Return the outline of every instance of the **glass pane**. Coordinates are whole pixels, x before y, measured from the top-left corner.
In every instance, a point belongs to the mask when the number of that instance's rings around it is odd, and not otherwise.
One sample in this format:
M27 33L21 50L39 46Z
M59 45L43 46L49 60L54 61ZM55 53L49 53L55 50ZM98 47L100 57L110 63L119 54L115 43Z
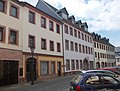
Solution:
M11 15L15 17L17 17L17 8L13 6L11 8Z
M0 27L0 41L3 41L3 29L4 28Z
M4 2L2 1L0 1L0 11L4 11Z
M29 21L33 23L34 23L34 13L30 12L29 15Z
M43 75L48 74L48 62L41 62L41 74Z
M10 43L12 43L16 44L16 32L12 31L10 33Z

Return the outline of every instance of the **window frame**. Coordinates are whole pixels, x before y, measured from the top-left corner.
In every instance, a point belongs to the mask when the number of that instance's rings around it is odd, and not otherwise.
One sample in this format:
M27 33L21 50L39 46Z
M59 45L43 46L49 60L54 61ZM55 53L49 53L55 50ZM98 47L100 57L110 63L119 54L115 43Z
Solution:
M54 22L50 20L49 21L49 29L50 31L54 31Z
M35 46L36 42L35 44L36 40L35 42L35 36L31 35L28 35L28 46L29 48L31 44L30 43L30 37L33 37L34 39L34 45L33 45L35 48L36 44Z
M50 42L50 51L54 51L54 41L50 40L49 44Z
M69 50L69 40L65 39L65 50Z
M64 31L67 35L68 33L68 25L65 24L64 27Z
M18 45L19 41L19 31L11 28L9 28L9 40L8 38L9 41L8 42L9 44ZM15 38L16 36L15 41L16 39L15 43L12 43L10 40L11 34L10 36L11 31L16 33L16 34Z
M46 18L42 16L41 17L41 26L42 28L46 28ZM42 20L43 20L43 21L42 22ZM44 24L43 25L43 23L44 23Z
M12 3L10 3L10 16L14 17L15 18L19 19L20 13L20 8L16 5ZM15 17L12 13L12 8L16 9L16 14Z
M0 12L5 13L7 13L7 0L4 0L0 1L1 2L3 2L3 10L0 10Z
M60 34L60 25L58 24L56 24L56 33Z
M35 12L31 11L30 9L29 11L29 15L28 13L29 17L28 18L30 23L35 24L35 20L36 16ZM31 13L33 16L33 21L31 21L30 16Z
M43 38L41 38L41 48L42 50L46 50L47 48L47 40ZM44 47L43 48L42 44L44 41L44 45L43 43Z
M58 43L57 41L57 52L61 52L61 43Z
M6 27L5 26L1 26L0 24L0 28L3 28L2 33L2 37L0 41L0 42L4 42L5 43L6 30Z

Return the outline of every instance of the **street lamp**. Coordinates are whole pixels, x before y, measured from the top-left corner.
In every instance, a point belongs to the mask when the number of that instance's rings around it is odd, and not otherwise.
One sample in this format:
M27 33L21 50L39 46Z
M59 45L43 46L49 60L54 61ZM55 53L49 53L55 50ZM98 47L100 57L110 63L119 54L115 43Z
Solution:
M33 42L30 46L31 54L32 55L31 62L31 85L34 85L34 73L33 69L34 65L34 59L33 58L34 52L35 46L34 48Z

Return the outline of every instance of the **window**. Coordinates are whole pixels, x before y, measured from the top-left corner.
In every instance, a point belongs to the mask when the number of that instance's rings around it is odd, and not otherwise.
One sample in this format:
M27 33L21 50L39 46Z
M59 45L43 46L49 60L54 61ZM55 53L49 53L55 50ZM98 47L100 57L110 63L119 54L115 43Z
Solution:
M41 62L41 66L40 64L41 70L41 75L47 75L48 73L48 68L49 70L48 66L48 62L42 61Z
M76 62L76 69L79 69L79 63L77 59Z
M93 48L91 48L91 54L93 54Z
M46 49L46 39L43 39L42 37L41 42L41 49L47 50Z
M109 76L103 76L102 79L102 81L104 85L109 84L118 84L118 82L116 80Z
M82 40L84 40L84 34L82 32Z
M70 70L70 60L68 59L66 59L66 70Z
M19 18L19 8L16 6L12 4L11 3L10 11L10 15L16 18Z
M78 45L79 44L75 43L75 51L78 52Z
M51 73L54 74L55 74L55 62L51 62Z
M86 54L88 54L88 47L86 45Z
M57 43L57 52L61 52L61 47L60 43Z
M10 36L9 43L14 44L18 44L18 32L14 30L10 30Z
M35 13L31 11L29 11L29 22L35 24Z
M73 36L73 29L74 28L70 27L70 35Z
M74 51L74 45L72 41L70 42L71 50L72 51Z
M65 49L68 50L69 50L69 41L67 40L65 40Z
M77 37L77 31L78 30L74 29L74 36Z
M81 44L79 44L79 52L81 52Z
M0 3L0 10L1 12L5 12L5 1L3 1L1 0Z
M87 41L87 37L85 33L85 41Z
M75 64L73 58L71 61L72 70L75 70Z
M88 51L90 55L90 47L88 47Z
M80 40L81 35L80 37L80 31L78 31L78 37Z
M88 37L88 42L90 42L89 35Z
M92 43L92 38L90 36L90 43Z
M51 21L49 21L49 30L54 31L53 28L53 22Z
M58 24L56 24L56 31L59 35L60 33L60 25Z
M42 17L41 18L41 27L46 28L46 18Z
M82 60L80 60L80 69L84 68L82 66Z
M86 83L87 84L93 85L97 85L100 84L100 80L98 76L91 76L87 78Z
M84 45L82 45L83 53L85 53Z
M96 49L96 42L94 42L94 46Z
M0 27L0 41L3 42L4 42L5 38L5 34L4 27Z
M29 46L34 46L35 48L35 37L31 35L29 35L29 45L27 46L31 47Z
M63 26L66 27L64 29L66 34L68 34L68 26L67 25Z
M52 41L50 41L50 51L54 51L54 42Z

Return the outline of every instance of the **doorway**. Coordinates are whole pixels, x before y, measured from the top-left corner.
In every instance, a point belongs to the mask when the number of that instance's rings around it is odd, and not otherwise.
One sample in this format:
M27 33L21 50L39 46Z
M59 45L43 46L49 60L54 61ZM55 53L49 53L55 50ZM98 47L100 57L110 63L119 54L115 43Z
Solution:
M32 76L34 77L34 80L36 80L36 59L34 58L28 58L26 62L26 76L27 82L32 81ZM32 70L33 70L33 74L32 74Z
M2 60L4 61L0 61L0 86L10 85L14 84L18 84L18 63L20 62L16 61L8 60Z
M61 62L58 62L57 64L58 70L57 68L58 72L58 76L61 76Z

